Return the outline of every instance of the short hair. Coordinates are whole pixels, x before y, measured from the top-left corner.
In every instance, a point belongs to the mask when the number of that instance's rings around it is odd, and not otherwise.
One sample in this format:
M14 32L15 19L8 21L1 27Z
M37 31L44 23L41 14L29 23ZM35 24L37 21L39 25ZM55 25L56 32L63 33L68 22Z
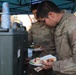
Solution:
M31 11L36 10L37 10L39 3L35 3L37 4L31 4Z
M37 18L42 17L40 18L44 18L50 11L53 12L60 13L60 10L56 4L51 1L44 1L40 3L37 9Z

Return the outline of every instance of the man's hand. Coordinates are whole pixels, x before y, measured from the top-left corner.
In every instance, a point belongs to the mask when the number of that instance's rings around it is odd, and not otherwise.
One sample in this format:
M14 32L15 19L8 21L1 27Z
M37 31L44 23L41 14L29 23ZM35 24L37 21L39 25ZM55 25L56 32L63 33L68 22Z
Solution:
M28 62L32 59L28 57L29 58L25 58L24 63L25 64L30 63Z
M47 61L42 60L42 64L43 64L42 68L47 70L48 69L52 68L53 60L52 62L49 58Z

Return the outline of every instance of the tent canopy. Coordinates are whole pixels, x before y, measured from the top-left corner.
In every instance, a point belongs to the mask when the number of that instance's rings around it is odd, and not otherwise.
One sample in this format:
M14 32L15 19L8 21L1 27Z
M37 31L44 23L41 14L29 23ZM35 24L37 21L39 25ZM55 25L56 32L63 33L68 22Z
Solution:
M2 12L2 4L3 4L3 2L8 2L9 3L10 12L11 14L30 14L32 12L30 11L31 3L32 0L0 0L0 12ZM58 7L62 9L70 10L71 12L74 12L75 11L76 0L49 0L52 1L59 6ZM40 0L39 0L40 1ZM41 0L42 1L42 0Z

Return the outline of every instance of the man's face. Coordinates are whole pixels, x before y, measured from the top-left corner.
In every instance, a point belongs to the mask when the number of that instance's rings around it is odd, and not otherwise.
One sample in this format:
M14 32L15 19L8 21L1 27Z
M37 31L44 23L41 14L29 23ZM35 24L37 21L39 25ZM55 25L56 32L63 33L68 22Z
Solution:
M56 16L53 14L48 14L47 17L43 18L40 17L39 20L42 21L47 25L51 27L55 27L57 23Z
M36 14L37 10L36 9L31 12L33 13L36 20L37 20L37 18Z

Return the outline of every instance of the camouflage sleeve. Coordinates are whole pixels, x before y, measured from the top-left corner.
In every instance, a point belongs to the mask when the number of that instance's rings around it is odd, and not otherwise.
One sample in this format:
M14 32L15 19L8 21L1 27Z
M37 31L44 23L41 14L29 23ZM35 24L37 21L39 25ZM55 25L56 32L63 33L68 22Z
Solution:
M32 25L28 32L28 43L29 45L32 44L33 38L32 29Z
M76 74L76 26L72 27L74 28L69 29L69 35L67 36L69 36L72 48L73 52L72 50L72 54L73 54L71 58L63 60L57 61L53 63L53 70L56 71L61 72L59 73L67 74L71 75Z

